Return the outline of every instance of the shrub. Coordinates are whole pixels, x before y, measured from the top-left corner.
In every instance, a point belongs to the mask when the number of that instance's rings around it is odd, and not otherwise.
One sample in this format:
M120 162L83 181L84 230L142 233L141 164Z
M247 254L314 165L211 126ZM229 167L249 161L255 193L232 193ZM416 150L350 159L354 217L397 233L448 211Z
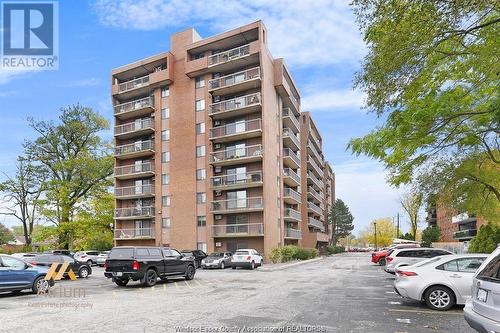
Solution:
M278 263L282 261L281 248L273 248L270 253L269 256L270 259L272 263Z
M487 223L489 224L482 225L477 233L477 235L471 240L468 251L470 253L490 253L494 251L500 242L500 227L492 223Z
M305 260L317 257L318 255L318 250L312 249L299 248L293 245L288 245L286 246L272 249L269 255L270 260L274 263L287 262L293 260Z
M295 259L297 253L299 249L297 246L293 245L288 245L281 248L281 252L282 262L285 262Z
M314 249L308 249L300 248L299 250L298 248L296 255L295 254L295 259L300 260L306 260L311 259L317 257L318 253L318 250Z
M329 245L331 246L327 246L327 252L329 255L334 254L342 253L345 252L345 248L342 246L333 246Z

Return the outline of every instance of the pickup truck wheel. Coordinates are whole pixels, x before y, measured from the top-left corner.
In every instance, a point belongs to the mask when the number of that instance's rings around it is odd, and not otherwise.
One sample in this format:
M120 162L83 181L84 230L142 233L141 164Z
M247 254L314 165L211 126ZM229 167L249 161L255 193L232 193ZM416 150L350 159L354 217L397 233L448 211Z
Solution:
M386 260L385 258L381 258L378 262L379 265L381 266L385 266L386 264Z
M157 274L155 270L151 269L147 270L145 275L144 282L143 284L148 287L151 287L155 285L157 281Z
M223 262L221 262L220 267L223 271L225 268L225 263Z
M88 278L89 274L89 271L87 267L82 267L78 272L79 277L82 278Z
M191 280L193 279L195 274L195 270L193 266L191 266L191 265L187 267L185 275L185 279L187 280Z
M122 287L127 285L129 281L129 279L121 280L123 279L115 279L114 281L116 285L120 286Z

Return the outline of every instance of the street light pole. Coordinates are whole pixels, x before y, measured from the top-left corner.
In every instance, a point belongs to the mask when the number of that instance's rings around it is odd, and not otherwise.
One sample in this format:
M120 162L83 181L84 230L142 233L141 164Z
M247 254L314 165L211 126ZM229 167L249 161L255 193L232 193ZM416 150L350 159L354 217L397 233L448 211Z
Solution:
M377 224L378 223L374 222L374 226L375 238L375 248L376 252L378 250L377 237L377 230L376 226Z

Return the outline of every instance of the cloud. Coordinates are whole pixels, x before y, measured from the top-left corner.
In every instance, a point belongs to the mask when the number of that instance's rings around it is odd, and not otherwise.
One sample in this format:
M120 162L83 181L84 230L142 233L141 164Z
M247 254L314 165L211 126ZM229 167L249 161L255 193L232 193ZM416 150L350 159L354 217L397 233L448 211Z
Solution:
M93 7L101 24L117 28L144 30L153 30L167 28L179 28L187 26L192 22L199 22L199 24L208 24L212 33L218 33L262 18L269 30L269 45L275 57L286 57L288 65L297 67L314 65L349 64L357 64L365 52L365 48L353 16L346 1L318 0L314 1L256 0L252 1L248 0L237 1L225 0L201 1L169 0L148 0L140 1L126 0L118 2L110 0L95 0Z
M35 72L36 71L24 70L7 70L0 68L0 85L6 84L15 78L17 78L24 75L30 74Z
M85 87L98 86L102 84L102 82L100 79L96 78L90 78L86 79L83 79L75 81L70 83L69 86L76 87Z
M364 93L347 89L339 89L337 90L327 90L306 94L304 98L302 98L302 108L305 110L313 110L317 111L324 110L326 111L334 109L356 109L361 111L366 97Z

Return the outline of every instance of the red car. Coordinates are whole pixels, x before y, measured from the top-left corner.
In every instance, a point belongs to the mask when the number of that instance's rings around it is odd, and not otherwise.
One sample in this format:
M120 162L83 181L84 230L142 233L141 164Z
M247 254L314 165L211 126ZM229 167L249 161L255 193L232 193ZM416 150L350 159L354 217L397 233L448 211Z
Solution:
M400 244L390 246L388 249L383 249L372 253L372 257L371 260L372 262L380 265L381 266L385 266L386 264L386 257L395 249L409 248L413 248L420 247L420 245L416 243L404 243Z

